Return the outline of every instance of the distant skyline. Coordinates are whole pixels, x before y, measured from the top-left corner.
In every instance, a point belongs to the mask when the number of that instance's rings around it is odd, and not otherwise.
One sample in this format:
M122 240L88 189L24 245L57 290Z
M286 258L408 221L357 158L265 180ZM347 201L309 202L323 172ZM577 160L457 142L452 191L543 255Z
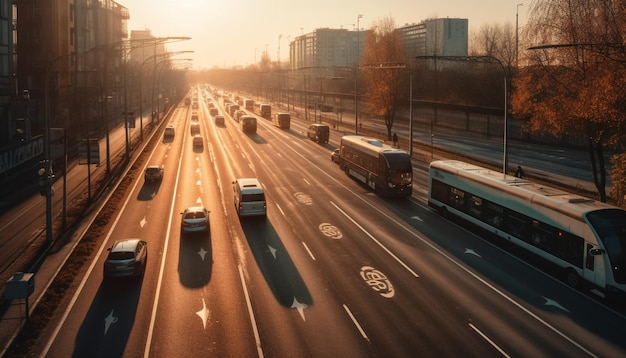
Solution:
M468 18L470 35L484 24L515 24L516 12L519 8L519 28L526 24L529 2L505 0L394 0L380 1L344 0L319 0L315 2L292 0L229 0L225 1L205 0L118 0L117 2L129 10L128 31L149 29L154 37L189 36L190 40L165 45L169 51L195 51L183 57L193 59L193 69L220 67L247 66L259 61L263 52L267 50L272 61L288 61L289 43L296 37L319 28L335 28L356 29L358 19L360 29L370 29L373 23L383 18L392 17L398 27L432 18Z

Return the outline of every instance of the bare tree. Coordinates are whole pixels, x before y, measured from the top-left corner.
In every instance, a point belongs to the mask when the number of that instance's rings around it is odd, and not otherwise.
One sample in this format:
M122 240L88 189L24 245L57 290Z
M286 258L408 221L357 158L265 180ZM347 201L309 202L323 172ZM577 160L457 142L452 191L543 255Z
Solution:
M472 56L490 56L499 59L506 67L510 68L515 65L516 57L516 44L515 37L516 35L514 26L509 21L503 25L499 24L485 24L480 27L476 33L471 34L469 54Z
M388 17L375 22L372 30L367 32L363 56L361 65L362 69L361 73L365 96L367 98L366 110L373 115L383 117L387 128L388 141L392 139L392 130L396 111L402 101L406 101L408 97L408 90L406 84L407 73L405 69L405 56L403 47L393 19Z

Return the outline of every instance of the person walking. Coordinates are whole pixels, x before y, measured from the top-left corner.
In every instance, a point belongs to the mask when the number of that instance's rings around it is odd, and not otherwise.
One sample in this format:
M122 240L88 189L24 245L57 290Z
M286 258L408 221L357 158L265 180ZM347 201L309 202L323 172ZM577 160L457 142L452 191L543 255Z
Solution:
M515 177L520 178L524 178L525 176L525 174L521 166L519 165L518 165L515 171Z
M393 133L392 139L395 147L398 147L398 137L396 133Z

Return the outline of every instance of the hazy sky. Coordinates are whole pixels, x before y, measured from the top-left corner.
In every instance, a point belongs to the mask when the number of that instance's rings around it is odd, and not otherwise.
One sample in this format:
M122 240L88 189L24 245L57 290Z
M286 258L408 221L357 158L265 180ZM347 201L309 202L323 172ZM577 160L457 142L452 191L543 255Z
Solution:
M267 50L272 61L277 59L280 45L280 60L285 61L288 57L289 42L299 35L311 32L318 28L355 28L358 15L363 15L358 26L363 29L369 29L374 22L386 17L393 18L397 26L420 22L429 18L468 18L470 34L484 24L515 24L517 5L523 2L518 0L308 0L116 0L130 11L129 30L149 29L156 37L187 36L193 39L167 45L168 51L196 51L192 53L182 54L178 58L193 58L193 68L198 69L216 66L229 67L235 65L246 66L259 61L263 52ZM526 23L529 1L519 8L519 27Z

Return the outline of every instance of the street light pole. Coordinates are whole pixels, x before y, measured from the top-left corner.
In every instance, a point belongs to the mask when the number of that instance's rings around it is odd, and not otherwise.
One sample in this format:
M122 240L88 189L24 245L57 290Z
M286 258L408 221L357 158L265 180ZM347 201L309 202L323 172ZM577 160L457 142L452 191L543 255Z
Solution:
M357 85L358 73L360 62L360 19L364 16L360 13L357 17L357 29L356 27L357 35L357 45L356 60L354 74L355 78L354 79L354 102L355 124L355 134L358 134L358 87Z
M440 59L453 61L472 62L494 63L498 63L503 71L504 87L504 103L503 126L503 175L506 176L508 164L508 155L507 151L508 145L507 141L508 139L507 103L508 92L507 83L507 75L505 67L500 60L492 56L427 56L416 56L415 59Z
M522 4L524 3L518 3L516 9L516 40L515 44L516 48L515 49L516 63L516 67L519 67L519 58L518 54L519 50L518 51L519 45L518 47L519 41L519 32L518 19L519 7L524 5Z
M49 78L52 70L57 61L65 57L71 56L71 54L63 54L52 60L46 69L44 81L44 105L45 109L44 120L45 131L44 142L44 162L43 173L39 173L43 180L43 188L46 199L46 241L51 243L53 239L52 224L52 181L53 177L52 170L52 162L50 145L51 125L49 109Z

